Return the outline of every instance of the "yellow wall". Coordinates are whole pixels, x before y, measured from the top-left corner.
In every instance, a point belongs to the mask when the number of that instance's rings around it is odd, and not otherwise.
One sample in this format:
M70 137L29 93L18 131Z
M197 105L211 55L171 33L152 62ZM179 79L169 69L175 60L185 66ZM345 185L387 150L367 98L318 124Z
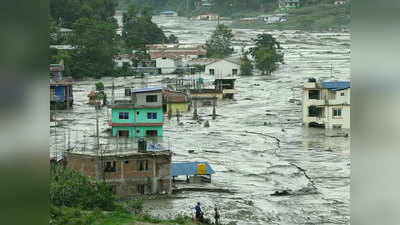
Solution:
M172 111L172 114L175 116L178 109L180 113L187 112L188 110L188 103L171 103L167 105L167 113L169 112L170 108L171 107ZM168 106L170 105L172 106Z

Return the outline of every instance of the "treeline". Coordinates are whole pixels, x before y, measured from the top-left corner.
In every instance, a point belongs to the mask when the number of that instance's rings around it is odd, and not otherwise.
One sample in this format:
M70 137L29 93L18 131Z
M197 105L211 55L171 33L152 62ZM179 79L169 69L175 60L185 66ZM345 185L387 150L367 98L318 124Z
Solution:
M199 7L202 1L200 0L119 0L119 8L125 9L132 3L143 6L149 6L157 10L176 10L180 15L184 15L188 16L201 13L208 12L217 13L223 16L233 16L238 13L242 12L255 11L259 12L260 11L265 12L273 10L277 8L278 4L278 0L209 0L209 3L213 5L210 9L206 9Z
M176 42L176 37L166 37L163 31L155 24L151 20L153 12L151 7L141 7L137 9L134 5L129 8L128 12L124 14L123 24L124 30L121 36L117 34L118 24L114 17L116 8L118 5L118 0L50 0L49 33L50 45L67 45L72 47L72 49L64 50L50 49L49 63L57 63L63 58L65 66L64 75L79 79L87 77L92 77L99 78L103 76L116 76L127 75L127 68L116 68L114 61L120 53L132 53L133 49L142 49L147 44L154 44ZM73 30L70 32L61 32L60 28L67 28Z

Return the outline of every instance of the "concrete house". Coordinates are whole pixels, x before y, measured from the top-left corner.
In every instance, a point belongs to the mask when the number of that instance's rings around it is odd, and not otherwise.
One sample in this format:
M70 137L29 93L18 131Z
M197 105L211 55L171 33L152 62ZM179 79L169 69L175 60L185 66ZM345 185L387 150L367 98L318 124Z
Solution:
M111 186L113 191L117 197L126 197L134 195L155 194L171 194L171 183L172 178L171 161L172 154L170 150L159 147L154 148L143 140L139 140L139 149L123 152L104 153L99 155L93 152L70 152L66 153L66 167L74 169L88 176L94 180L103 180Z
M160 56L155 59L156 63L156 67L159 69L159 73L162 74L168 74L173 73L175 72L177 68L182 67L182 60L180 57L176 56Z
M221 78L226 77L230 77L235 76L240 74L240 63L238 60L228 59L217 59L205 65L205 74L208 75L215 76Z
M73 86L74 82L73 82L72 78L63 77L64 66L64 62L63 60L58 64L50 64L50 80L49 84L50 96L50 107L53 109L61 109L68 108L72 107L73 103Z
M131 100L125 101L116 101L111 105L112 113L112 117L110 123L112 130L113 136L135 137L156 136L163 136L163 121L162 93L163 87L151 87L153 88L131 89Z
M315 79L312 78L304 85L303 90L302 104L303 110L303 122L306 127L320 127L338 129L350 129L350 81L337 81L316 83Z
M167 91L164 95L164 112L169 113L167 114L171 113L171 115L176 115L178 111L181 113L187 112L189 108L189 104L188 97L183 93L171 91Z

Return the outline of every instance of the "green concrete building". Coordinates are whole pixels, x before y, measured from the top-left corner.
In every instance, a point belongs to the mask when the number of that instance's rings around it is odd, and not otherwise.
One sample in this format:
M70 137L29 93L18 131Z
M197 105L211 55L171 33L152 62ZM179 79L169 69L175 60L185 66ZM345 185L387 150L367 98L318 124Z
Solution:
M163 87L153 87L155 88L132 89L131 94L131 100L123 102L116 103L111 106L112 110L112 117L110 123L112 130L113 136L135 137L156 136L163 136L163 121L162 94Z

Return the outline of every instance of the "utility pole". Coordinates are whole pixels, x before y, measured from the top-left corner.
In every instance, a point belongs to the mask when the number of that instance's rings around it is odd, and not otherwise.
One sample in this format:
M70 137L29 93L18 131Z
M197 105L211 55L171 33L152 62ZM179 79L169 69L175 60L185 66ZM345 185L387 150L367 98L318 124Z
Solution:
M217 98L215 97L213 100L213 104L212 119L215 120L216 118L216 102Z
M198 119L197 108L197 100L194 100L194 108L193 115L193 119L196 120Z

